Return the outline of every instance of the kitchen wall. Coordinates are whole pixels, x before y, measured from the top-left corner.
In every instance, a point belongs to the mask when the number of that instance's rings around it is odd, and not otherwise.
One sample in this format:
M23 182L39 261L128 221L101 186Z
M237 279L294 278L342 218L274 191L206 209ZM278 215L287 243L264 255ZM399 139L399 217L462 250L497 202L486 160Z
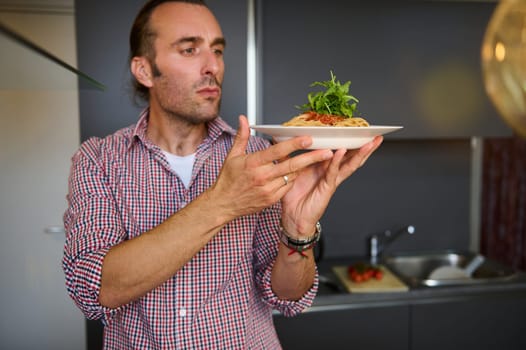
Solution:
M64 241L64 232L62 228L62 215L66 207L65 197L71 156L79 144L79 121L77 83L76 76L0 34L1 66L0 71L0 205L0 308L3 314L0 320L0 349L83 349L87 346L84 317L67 294L61 264ZM30 5L23 2L7 4L0 0L0 22L73 65L76 61L73 3L67 8Z
M357 173L340 187L323 219L325 231L326 257L362 256L367 253L367 237L388 230L394 231L406 225L415 225L416 234L403 236L393 243L389 250L394 251L455 249L468 250L470 243L470 212L471 146L469 140L439 140L417 141L413 140L393 141L388 140L382 146Z

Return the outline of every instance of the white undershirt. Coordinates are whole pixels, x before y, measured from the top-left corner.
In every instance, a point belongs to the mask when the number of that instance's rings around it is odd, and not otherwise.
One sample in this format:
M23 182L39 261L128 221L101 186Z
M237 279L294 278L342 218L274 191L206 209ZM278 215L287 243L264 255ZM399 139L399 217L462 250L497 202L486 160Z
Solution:
M191 178L192 172L195 159L195 153L187 156L178 156L170 153L163 150L163 152L167 158L169 164L171 169L179 176L183 183L187 189Z

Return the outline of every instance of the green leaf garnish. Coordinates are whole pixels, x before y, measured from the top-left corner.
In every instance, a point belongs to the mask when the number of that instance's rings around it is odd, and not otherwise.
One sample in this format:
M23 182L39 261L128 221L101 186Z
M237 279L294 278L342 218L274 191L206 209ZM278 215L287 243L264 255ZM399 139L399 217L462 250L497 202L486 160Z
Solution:
M342 85L336 78L331 69L331 80L320 82L315 82L310 85L310 87L320 86L325 87L326 91L321 91L316 93L312 92L308 94L308 98L309 102L298 107L296 107L305 112L313 111L319 114L327 114L336 115L349 118L353 117L356 111L357 104L360 100L349 94L350 80Z

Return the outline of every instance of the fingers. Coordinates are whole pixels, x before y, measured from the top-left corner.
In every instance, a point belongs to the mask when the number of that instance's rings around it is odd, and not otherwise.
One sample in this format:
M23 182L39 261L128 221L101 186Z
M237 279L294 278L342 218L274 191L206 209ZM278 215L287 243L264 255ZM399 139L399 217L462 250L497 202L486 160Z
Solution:
M246 150L250 134L250 131L247 119L244 115L239 115L239 124L236 136L232 147L229 153L229 157L244 155Z
M244 172L249 171L259 185L269 182L273 182L273 185L281 187L284 183L283 176L289 174L287 179L291 181L296 177L290 174L304 167L328 157L331 153L323 155L324 151L318 152L312 156L291 162L287 159L289 154L300 149L310 146L311 142L311 137L298 137L270 147L264 150L250 154L246 154L246 151L250 136L250 130L247 119L244 115L239 115L239 126L231 149L227 158L233 161L235 158L244 157L243 163L234 163L239 165L243 164ZM277 164L274 162L280 160Z
M312 139L306 135L301 137L297 137L274 145L263 151L255 153L250 162L255 166L261 165L283 159L288 157L289 154L299 150L305 149L312 144ZM230 153L231 157L235 156L244 155L247 147L250 134L250 129L245 115L239 115L239 125L235 139Z
M333 152L330 150L313 150L281 161L273 168L277 175L289 174L293 174L313 164L325 161L333 157Z
M297 177L297 173L291 172L293 173L284 174L286 175L281 176L280 181L282 183L277 185L284 186L291 186L293 182L296 178ZM279 177L278 178L279 180Z
M309 147L312 143L311 137L307 136L303 136L299 137L296 137L289 140L278 143L270 147L264 151L259 152L255 154L253 161L259 164L263 164L276 161L277 160L281 160L286 158L292 153L299 150L303 150Z
M275 178L278 185L281 181L279 178L286 174L288 182L285 186L289 184L296 178L298 173L303 169L315 164L331 160L330 162L326 162L321 168L325 174L325 181L332 186L337 186L352 174L365 163L372 153L379 147L383 140L383 136L378 136L358 150L351 150L341 149L334 152L330 150L316 150L307 152L288 159L283 159L269 170L268 174L270 178Z
M383 136L377 136L370 142L366 144L356 151L350 152L343 150L339 150L335 153L327 172L327 179L331 179L337 181L338 184L351 175L366 162L373 152L376 151L383 141Z
M383 141L383 137L381 136L377 136L370 142L365 145L361 148L359 150L356 156L357 157L359 161L358 168L362 166L368 159L373 152L380 146Z
M336 187L366 162L369 157L380 145L383 139L380 135L358 150L339 150L335 152L328 149L322 150L314 150L289 157L290 153L307 148L311 145L312 141L310 137L297 137L277 144L258 152L246 154L246 150L250 134L250 129L245 115L240 115L237 133L231 150L228 156L232 161L232 169L237 168L235 173L244 174L245 179L251 179L250 183L258 187L262 186L278 192L287 191L291 188L294 181L306 169L315 164L320 163L310 174L319 174L314 177L324 177L325 183L331 187ZM243 159L233 160L240 157Z
M332 157L332 150L319 150L311 151L291 157L290 153L308 148L312 143L312 139L308 136L304 137L297 137L271 146L264 150L250 154L245 158L245 166L249 169L253 169L252 174L259 178L258 183L272 182L273 186L282 187L284 184L283 176L287 175L288 182L292 182L296 177L295 173L313 164L324 161ZM240 153L238 151L231 151L232 156ZM244 146L246 149L246 142Z

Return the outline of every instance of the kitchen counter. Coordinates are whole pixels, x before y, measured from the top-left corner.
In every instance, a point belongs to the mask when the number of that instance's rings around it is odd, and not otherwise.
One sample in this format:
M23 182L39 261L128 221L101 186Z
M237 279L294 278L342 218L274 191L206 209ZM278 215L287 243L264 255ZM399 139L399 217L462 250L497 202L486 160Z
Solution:
M320 282L318 294L310 308L296 317L285 317L278 313L274 313L274 321L278 335L284 349L318 349L333 346L348 348L376 350L390 349L413 350L478 349L495 349L522 350L526 348L526 333L523 328L526 323L526 275L520 272L511 280L493 283L431 287L410 287L408 291L396 292L349 293L332 270L333 266L348 265L365 259L324 259L318 266L320 274L332 280L339 286L339 291Z
M495 297L499 295L508 295L512 294L526 297L526 274L521 272L508 281L485 284L476 284L434 287L415 287L409 286L409 291L401 292L357 293L349 293L342 284L332 270L332 266L347 265L357 261L364 261L364 258L355 258L353 259L338 259L326 260L318 264L320 274L336 283L338 290L324 283L320 283L318 294L311 308L305 312L314 312L327 310L378 307L443 302L467 299Z

